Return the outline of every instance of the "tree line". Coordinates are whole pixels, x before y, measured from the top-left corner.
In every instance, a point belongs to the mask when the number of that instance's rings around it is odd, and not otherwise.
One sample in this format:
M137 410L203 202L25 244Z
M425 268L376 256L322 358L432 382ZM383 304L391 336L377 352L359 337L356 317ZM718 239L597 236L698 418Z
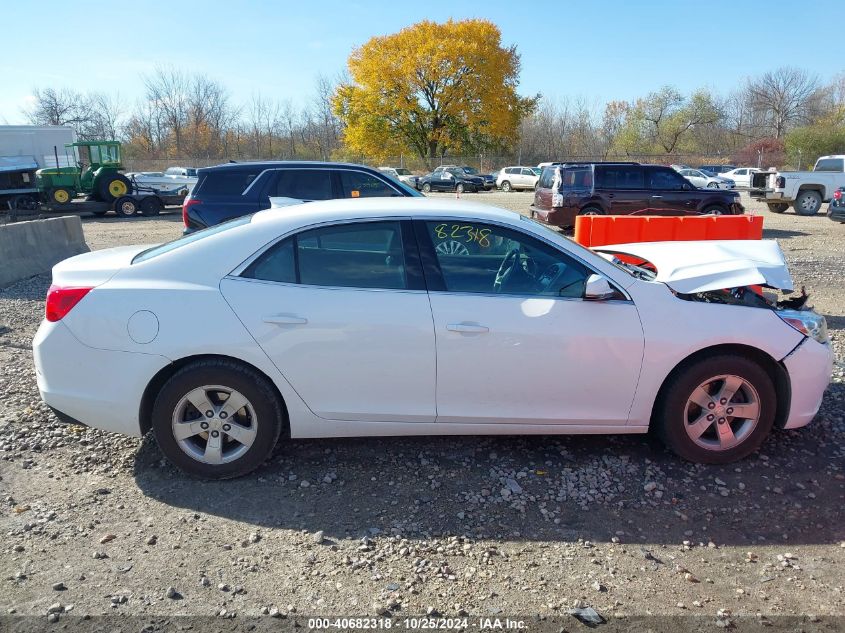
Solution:
M436 149L432 150L431 138L419 137L417 150L399 138L380 141L377 132L390 112L379 115L377 107L359 94L355 96L371 116L361 128L349 115L343 97L356 82L347 75L333 79L317 77L311 97L302 105L256 93L245 103L236 102L225 85L206 76L171 67L161 67L141 78L145 94L132 106L118 93L86 92L50 87L34 89L34 104L24 113L33 125L72 125L81 139L121 139L128 160L175 160L205 163L241 159L338 159L362 162L403 161L411 167L426 168L452 157L486 155L486 165L494 162L532 164L548 160L594 160L625 159L655 162L728 162L766 167L808 167L819 155L845 152L845 72L827 82L803 69L784 67L750 78L726 96L703 89L686 94L669 85L630 101L592 102L582 98L515 98L497 105L507 109L506 115L477 106L476 125L442 113ZM466 86L472 73L466 63L454 65L454 73L465 73L453 86ZM481 82L478 89L492 101L499 98ZM486 134L485 122L495 120L497 134ZM508 59L513 76L518 72L518 57ZM410 125L418 114L409 110L405 124ZM476 104L480 98L467 93L462 98Z

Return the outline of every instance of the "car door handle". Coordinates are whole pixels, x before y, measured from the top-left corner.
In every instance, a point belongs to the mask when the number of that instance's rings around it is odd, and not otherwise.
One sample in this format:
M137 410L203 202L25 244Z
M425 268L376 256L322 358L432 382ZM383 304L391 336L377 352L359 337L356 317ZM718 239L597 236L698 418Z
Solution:
M489 328L483 325L468 323L455 323L451 324L447 324L446 329L450 331L466 333L484 333L489 332Z
M659 195L652 195L651 198L656 199L662 199L663 196Z
M268 324L285 325L291 325L308 324L308 319L292 315L283 315L270 315L263 317L263 321Z

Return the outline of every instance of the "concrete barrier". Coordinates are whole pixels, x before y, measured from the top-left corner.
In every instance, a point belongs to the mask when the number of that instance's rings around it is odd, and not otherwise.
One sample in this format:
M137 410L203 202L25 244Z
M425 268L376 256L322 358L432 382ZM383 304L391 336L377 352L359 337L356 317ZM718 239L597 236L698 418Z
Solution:
M91 251L85 242L80 218L75 215L54 218L21 222L0 226L0 287L4 287L19 280L50 271L55 264L62 260L78 254Z

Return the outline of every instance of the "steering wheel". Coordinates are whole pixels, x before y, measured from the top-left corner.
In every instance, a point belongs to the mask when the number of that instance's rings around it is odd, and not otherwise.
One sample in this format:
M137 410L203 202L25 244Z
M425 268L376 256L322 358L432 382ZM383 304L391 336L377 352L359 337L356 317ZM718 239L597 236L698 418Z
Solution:
M511 276L516 269L519 263L520 249L514 248L505 255L496 274L495 280L493 286L495 292L500 293L504 284Z

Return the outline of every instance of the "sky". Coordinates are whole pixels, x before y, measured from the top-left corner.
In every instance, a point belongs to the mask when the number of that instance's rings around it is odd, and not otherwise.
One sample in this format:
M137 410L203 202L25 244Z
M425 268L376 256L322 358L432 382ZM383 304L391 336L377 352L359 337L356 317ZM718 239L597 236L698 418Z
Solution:
M629 0L434 2L357 2L329 0L201 0L102 3L89 0L40 0L36 3L6 2L3 11L3 51L0 60L0 124L26 123L22 110L31 104L33 88L67 87L82 91L118 92L130 106L143 97L143 76L162 64L203 73L227 86L233 103L244 104L257 94L302 105L312 96L317 75L334 77L344 69L350 50L374 36L392 33L423 19L441 21L474 17L489 19L501 28L503 45L516 45L523 61L519 92L526 96L540 93L549 99L580 98L598 104L617 99L630 100L669 84L687 93L703 86L725 95L749 77L787 64L809 70L825 81L845 70L845 60L823 29L806 31L810 38L796 38L796 24L821 24L842 13L841 1L823 0L750 2L739 0Z

